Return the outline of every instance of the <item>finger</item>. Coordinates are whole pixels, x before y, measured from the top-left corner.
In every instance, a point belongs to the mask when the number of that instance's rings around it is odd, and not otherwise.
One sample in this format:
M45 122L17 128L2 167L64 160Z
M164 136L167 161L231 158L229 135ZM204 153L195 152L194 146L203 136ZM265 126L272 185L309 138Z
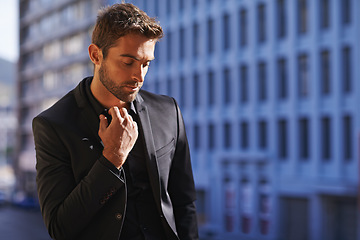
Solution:
M125 108L121 108L120 111L121 116L124 118L126 118L128 114L127 109Z
M102 114L99 116L100 120L99 129L100 131L104 131L108 126L108 122L106 117Z
M120 113L119 108L115 106L111 108L110 108L109 112L111 115L113 119L119 119L121 123L124 120Z

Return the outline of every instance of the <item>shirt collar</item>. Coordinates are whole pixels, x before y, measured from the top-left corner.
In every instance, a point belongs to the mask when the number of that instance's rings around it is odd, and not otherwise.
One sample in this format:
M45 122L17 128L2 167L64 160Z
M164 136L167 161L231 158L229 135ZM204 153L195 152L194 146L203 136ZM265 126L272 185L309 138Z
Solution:
M91 83L93 78L88 78L86 83L85 86L85 92L87 97L89 101L91 106L96 114L98 116L104 112L105 111L107 111L97 100L93 95L91 91L90 86ZM134 114L138 114L137 113L134 102L130 102L130 112L131 110Z

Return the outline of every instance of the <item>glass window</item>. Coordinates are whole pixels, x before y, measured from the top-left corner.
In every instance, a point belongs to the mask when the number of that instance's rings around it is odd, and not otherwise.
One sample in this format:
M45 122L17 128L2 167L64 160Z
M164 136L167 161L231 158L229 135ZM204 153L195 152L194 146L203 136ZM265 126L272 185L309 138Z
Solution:
M352 117L349 115L347 115L343 117L343 154L344 158L346 161L350 161L351 160L353 156L352 151L353 153L353 128Z
M229 14L224 14L223 17L223 46L224 50L228 50L229 49L231 44L230 41L230 28L231 30L230 22L230 18Z
M172 44L172 32L170 31L168 31L166 35L167 41L167 60L169 63L172 59L172 53L173 49Z
M331 90L330 68L330 55L329 51L322 51L321 54L321 92L323 95L327 95L330 94Z
M352 67L351 52L351 48L349 47L344 47L342 51L342 68L343 86L343 92L346 93L350 93L352 90Z
M249 146L249 126L248 122L244 121L243 120L240 124L240 137L241 139L240 144L242 149L247 149Z
M185 31L184 27L182 27L180 28L179 37L179 52L180 60L183 60L185 57Z
M303 54L298 57L298 82L299 96L301 97L305 97L309 95L309 75L308 58L306 54Z
M331 129L331 119L328 117L323 117L321 120L321 135L322 145L321 143L322 149L322 156L323 160L330 160L331 156L331 136L332 138Z
M214 72L211 70L209 70L208 75L208 103L211 107L212 106L214 105L216 96L215 95L215 85Z
M342 0L340 6L341 6L342 14L342 24L346 25L351 23L352 13L352 11L351 0Z
M170 76L167 81L167 92L168 96L172 96L172 88L173 82Z
M330 27L330 4L329 0L321 0L320 3L320 15L319 13L320 19L320 25L321 29L326 29Z
M207 40L208 46L207 44L208 53L210 54L214 52L214 32L213 34L214 23L213 19L208 19L207 26L208 39Z
M280 39L285 37L286 35L286 26L287 21L286 16L287 11L286 10L286 0L278 0L277 3L277 24L278 36Z
M280 119L278 122L278 155L280 159L286 159L288 156L288 141L289 139L287 133L288 135L288 130L287 121L284 119Z
M180 11L184 10L184 1L186 0L179 0L179 9Z
M229 122L225 122L224 125L224 148L227 149L231 148L232 138L232 133L231 124Z
M298 32L301 34L303 34L307 32L308 30L308 11L307 0L298 0Z
M266 9L265 4L259 4L258 7L258 42L261 43L262 43L266 41Z
M240 45L243 47L247 45L247 39L248 35L247 30L248 25L247 20L247 13L246 9L241 9L240 12L239 20L240 24L240 32L239 30L240 36Z
M199 124L195 124L194 127L194 148L198 150L199 148L200 150L201 139L200 132L200 128Z
M215 131L215 127L213 123L210 123L208 126L208 148L211 150L215 149L215 138L216 140Z
M76 54L82 51L84 47L84 35L82 34L78 34L73 36L72 36L65 39L63 43L63 48L65 56L66 55L71 55Z
M241 67L240 65L240 99L241 103L245 103L247 102L249 98L248 91L249 91L248 86L248 68L246 65L242 65Z
M224 82L223 86L224 100L224 104L229 104L231 101L231 85L232 87L231 80L231 76L230 70L229 68L225 68L223 71Z
M258 65L258 100L262 102L263 100L264 102L267 98L267 82L266 63L264 62L260 62Z
M199 27L197 23L194 23L193 26L193 39L192 37L193 45L193 57L197 57L199 54Z
M199 89L200 85L199 80L200 82L199 77L199 76L196 72L193 77L193 99L194 107L198 107L200 104L200 91Z
M266 149L267 147L267 122L264 120L260 120L258 123L258 141L259 149Z
M186 107L185 92L185 77L182 75L180 78L180 88L179 86L180 94L180 106L184 108Z
M278 58L277 67L278 71L277 75L278 81L278 98L281 99L286 99L288 95L288 88L287 69L287 63L285 58L280 58L279 60Z
M308 159L309 157L310 138L309 135L309 122L307 118L300 118L299 123L299 149L300 159Z

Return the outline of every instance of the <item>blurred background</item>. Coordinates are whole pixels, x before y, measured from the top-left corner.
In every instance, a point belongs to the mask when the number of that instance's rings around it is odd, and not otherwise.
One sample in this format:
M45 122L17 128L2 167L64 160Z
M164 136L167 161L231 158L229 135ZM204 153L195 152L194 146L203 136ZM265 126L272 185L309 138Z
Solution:
M191 149L193 167L198 197L197 206L201 239L272 240L360 240L359 180L360 136L360 0L128 0L159 20L165 31L165 36L157 46L154 60L143 87L150 91L176 97L184 116ZM86 53L98 9L102 6L121 1L101 0L0 0L0 195L0 235L8 239L49 239L42 221L37 200L35 177L35 155L31 124L33 117L50 106L62 96L77 85L82 78L92 75L92 66Z

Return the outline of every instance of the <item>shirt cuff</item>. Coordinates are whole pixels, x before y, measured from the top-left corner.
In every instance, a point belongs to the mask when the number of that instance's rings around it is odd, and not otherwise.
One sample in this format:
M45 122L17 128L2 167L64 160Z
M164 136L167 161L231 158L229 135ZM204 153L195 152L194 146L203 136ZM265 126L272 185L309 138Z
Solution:
M101 155L99 159L98 159L102 165L103 164L106 167L115 175L121 180L124 181L123 167L122 169L122 167L119 169L114 166L111 162L102 155Z

